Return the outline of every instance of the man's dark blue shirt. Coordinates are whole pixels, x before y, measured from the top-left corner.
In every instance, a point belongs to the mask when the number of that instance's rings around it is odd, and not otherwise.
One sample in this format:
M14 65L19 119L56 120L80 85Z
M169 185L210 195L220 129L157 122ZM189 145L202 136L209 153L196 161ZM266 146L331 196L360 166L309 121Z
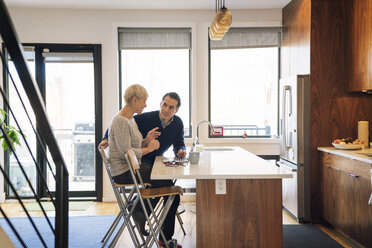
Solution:
M144 138L147 136L147 133L156 127L158 127L158 131L162 134L156 139L159 141L160 145L159 149L147 154L142 157L142 159L149 163L153 164L155 160L156 156L162 155L168 150L171 145L173 145L175 155L181 149L186 150L184 139L184 127L181 118L175 115L173 121L163 129L159 115L159 111L153 111L151 112L146 112L142 114L133 116L138 126L138 128ZM108 131L107 129L104 138L107 138Z

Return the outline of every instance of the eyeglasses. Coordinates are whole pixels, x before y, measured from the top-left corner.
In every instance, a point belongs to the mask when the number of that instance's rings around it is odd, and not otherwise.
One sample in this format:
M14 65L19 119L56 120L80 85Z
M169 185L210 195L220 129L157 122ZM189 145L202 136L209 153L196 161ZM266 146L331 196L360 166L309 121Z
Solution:
M181 166L185 167L190 163L188 162L164 162L164 165L168 167L176 167Z
M175 167L182 166L186 167L189 163L189 159L185 157L186 158L178 158L170 159L166 158L163 160L163 164L166 166L171 167Z

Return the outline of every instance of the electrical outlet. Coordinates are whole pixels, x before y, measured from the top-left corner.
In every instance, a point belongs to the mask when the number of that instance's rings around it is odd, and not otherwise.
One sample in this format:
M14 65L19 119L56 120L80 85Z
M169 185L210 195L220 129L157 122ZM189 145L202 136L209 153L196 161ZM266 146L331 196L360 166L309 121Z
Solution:
M216 179L215 182L216 190L216 194L226 194L226 180L224 179Z

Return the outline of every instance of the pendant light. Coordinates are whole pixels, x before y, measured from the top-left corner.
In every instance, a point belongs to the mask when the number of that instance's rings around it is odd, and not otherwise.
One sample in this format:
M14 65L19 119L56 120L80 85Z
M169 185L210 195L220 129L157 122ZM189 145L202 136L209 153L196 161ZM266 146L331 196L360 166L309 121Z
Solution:
M230 27L232 22L232 15L231 11L226 8L225 5L225 0L216 0L216 15L213 21L212 20L211 26L209 30L209 35L211 40L221 40Z

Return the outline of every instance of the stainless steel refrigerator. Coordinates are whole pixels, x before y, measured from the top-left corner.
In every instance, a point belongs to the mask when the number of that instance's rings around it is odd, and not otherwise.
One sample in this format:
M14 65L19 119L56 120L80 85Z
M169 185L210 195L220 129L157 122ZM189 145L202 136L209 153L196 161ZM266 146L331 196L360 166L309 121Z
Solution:
M280 95L279 99L280 105L280 128L279 132L280 142L280 159L277 163L278 166L288 169L293 174L293 178L282 180L283 204L284 209L300 222L305 222L310 221L310 201L309 178L309 164L310 120L309 115L310 111L309 96L310 85L309 75L296 75L280 80Z

